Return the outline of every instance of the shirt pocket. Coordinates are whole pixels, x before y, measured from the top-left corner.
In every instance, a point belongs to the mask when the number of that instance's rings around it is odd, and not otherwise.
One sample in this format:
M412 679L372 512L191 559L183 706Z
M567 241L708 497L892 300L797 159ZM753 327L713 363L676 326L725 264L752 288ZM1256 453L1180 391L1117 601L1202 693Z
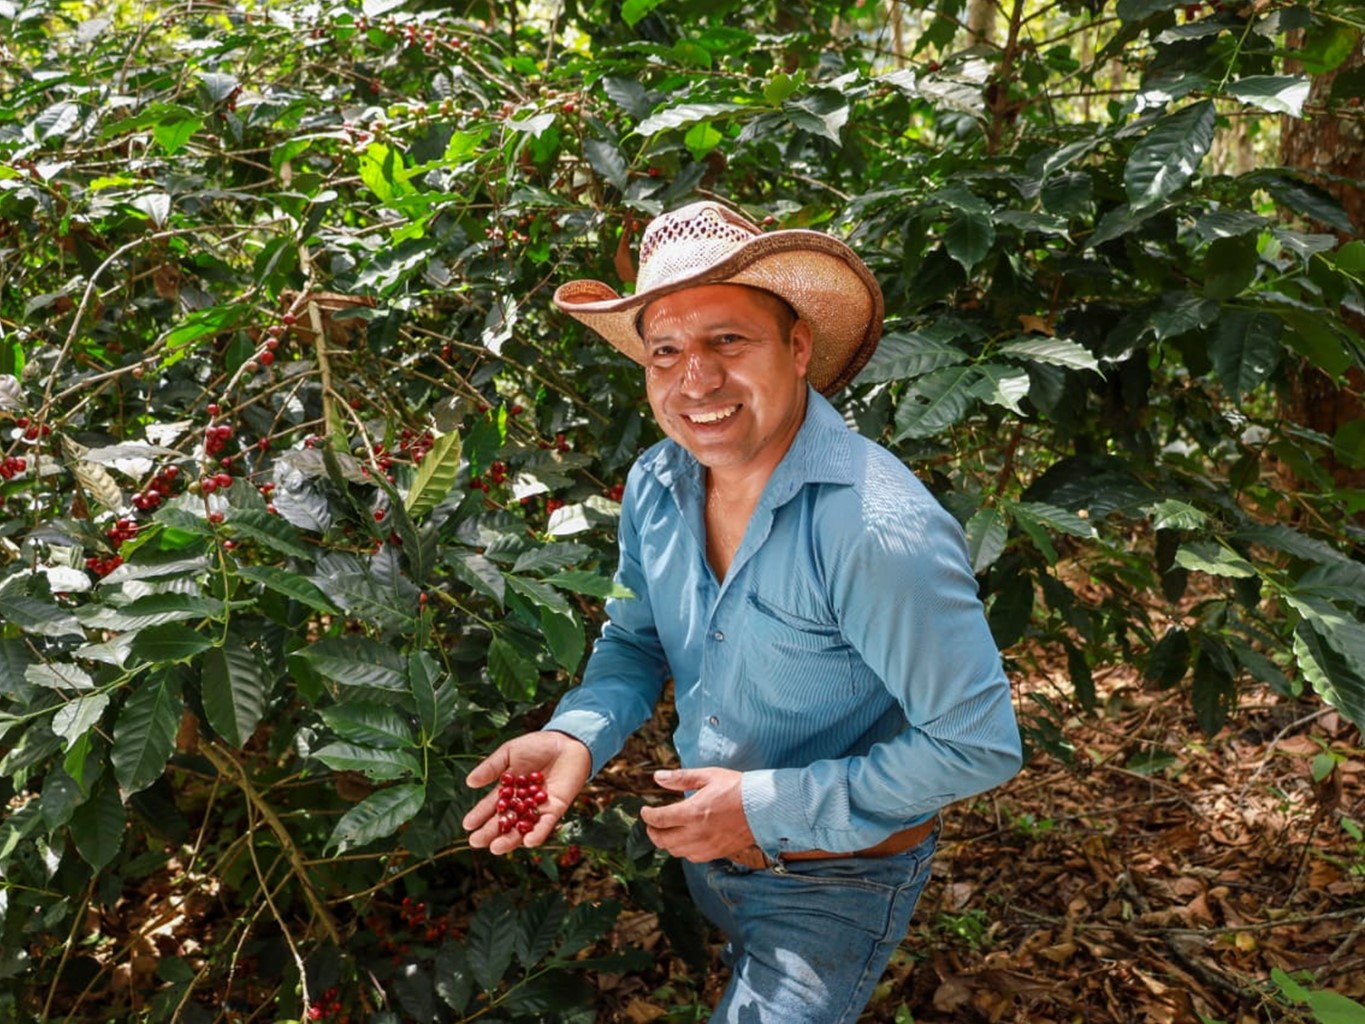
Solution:
M769 706L808 715L825 708L837 707L856 695L857 690L853 668L853 652L835 623L810 619L782 608L757 593L749 593L742 637L746 674L757 698Z

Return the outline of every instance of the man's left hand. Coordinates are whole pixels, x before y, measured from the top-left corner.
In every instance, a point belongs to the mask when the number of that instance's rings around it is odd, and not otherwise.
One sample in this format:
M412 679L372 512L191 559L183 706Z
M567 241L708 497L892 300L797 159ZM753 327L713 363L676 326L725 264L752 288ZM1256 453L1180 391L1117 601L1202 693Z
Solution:
M642 808L641 817L647 827L648 836L655 845L674 856L698 863L739 854L754 847L755 841L744 813L741 794L742 773L722 767L658 771L654 781L663 788L677 792L694 791L685 799L668 805Z

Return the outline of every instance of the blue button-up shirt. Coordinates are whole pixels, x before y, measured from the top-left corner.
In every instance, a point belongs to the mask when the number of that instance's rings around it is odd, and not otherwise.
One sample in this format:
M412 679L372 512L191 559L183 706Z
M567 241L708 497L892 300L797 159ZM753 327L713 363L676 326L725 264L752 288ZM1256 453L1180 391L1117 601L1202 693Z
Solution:
M856 851L931 816L943 805L997 785L1017 772L1022 752L1009 687L982 610L960 527L906 467L886 450L851 431L829 403L811 389L805 422L766 486L724 580L718 581L705 556L705 469L676 442L664 440L640 456L627 478L619 532L620 560L616 578L636 596L607 601L608 621L596 643L580 686L568 692L545 727L572 734L591 750L594 772L621 749L627 736L649 718L667 678L674 679L678 726L673 738L683 767L719 766L741 771L744 812L757 842L769 855L805 849Z

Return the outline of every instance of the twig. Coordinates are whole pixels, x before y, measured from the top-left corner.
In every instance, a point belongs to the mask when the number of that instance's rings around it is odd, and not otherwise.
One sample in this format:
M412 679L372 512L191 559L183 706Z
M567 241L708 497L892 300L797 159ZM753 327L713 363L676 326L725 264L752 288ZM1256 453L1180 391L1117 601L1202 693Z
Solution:
M299 882L310 907L331 941L340 947L343 943L339 928L312 883L302 856L290 833L274 810L261 796L249 779L242 765L226 751L219 750L215 743L202 743L198 749L219 771L230 777L241 790L251 805L256 808L280 843L288 858L292 872Z

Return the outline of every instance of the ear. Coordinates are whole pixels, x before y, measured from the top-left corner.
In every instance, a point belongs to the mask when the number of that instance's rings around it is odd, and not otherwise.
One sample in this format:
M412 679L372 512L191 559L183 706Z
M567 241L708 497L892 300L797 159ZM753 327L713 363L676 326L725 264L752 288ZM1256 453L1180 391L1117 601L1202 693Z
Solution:
M790 336L794 361L796 365L798 376L805 378L812 351L813 343L811 328L808 322L802 319L798 319L791 328Z

